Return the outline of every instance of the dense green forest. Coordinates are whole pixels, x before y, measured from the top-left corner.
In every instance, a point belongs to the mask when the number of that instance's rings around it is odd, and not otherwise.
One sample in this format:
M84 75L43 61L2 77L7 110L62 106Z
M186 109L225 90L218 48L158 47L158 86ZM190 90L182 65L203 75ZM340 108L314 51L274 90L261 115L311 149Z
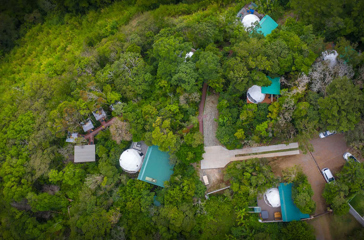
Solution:
M360 53L364 46L364 1L321 1L303 0L256 1L259 12L269 14L280 26L266 37L255 31L247 33L235 14L249 1L215 0L150 0L84 0L80 1L58 0L15 0L0 4L0 238L5 239L281 239L315 239L312 227L305 222L266 224L259 223L257 215L248 214L246 208L256 204L257 195L278 183L267 161L255 159L228 165L225 171L225 180L230 181L231 189L205 200L206 187L200 180L196 168L203 155L203 138L198 125L198 106L201 100L202 84L207 83L211 92L220 94L218 106L219 116L216 137L229 150L255 144L299 142L303 150L311 148L309 140L321 130L335 130L345 133L348 145L364 155L364 97L363 93L364 73L364 55ZM131 145L128 134L132 134L132 141L144 141L149 145L158 145L160 150L169 152L174 166L174 173L163 189L138 180L123 172L119 164L120 153ZM79 123L89 118L100 107L123 122L129 133L109 128L96 136L96 163L73 164L73 144L64 142L68 132L83 132ZM328 202L340 214L348 211L345 199L364 188L363 164L345 166L340 174L344 177L357 172L352 178L337 185L327 186L324 194ZM257 105L246 103L246 91L253 85L269 86L268 76L281 77L282 93L277 102ZM305 175L301 173L294 179L290 178L289 169L284 180L304 187L294 189L295 202L303 212L310 213L315 209L311 188ZM322 52L331 47L339 53L338 63L333 69L320 59ZM191 58L184 58L192 48L196 50ZM115 101L120 101L113 112L109 108ZM162 205L157 207L153 202L155 197Z

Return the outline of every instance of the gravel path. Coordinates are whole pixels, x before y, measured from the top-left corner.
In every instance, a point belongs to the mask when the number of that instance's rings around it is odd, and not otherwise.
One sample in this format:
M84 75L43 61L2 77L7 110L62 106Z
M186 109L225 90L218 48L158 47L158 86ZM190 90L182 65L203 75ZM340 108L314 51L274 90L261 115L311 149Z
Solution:
M204 139L204 145L207 146L216 146L221 145L218 140L217 140L215 135L218 125L218 123L214 119L218 120L218 114L219 116L217 108L218 100L219 96L217 94L213 94L206 97L203 120L204 124L203 123Z

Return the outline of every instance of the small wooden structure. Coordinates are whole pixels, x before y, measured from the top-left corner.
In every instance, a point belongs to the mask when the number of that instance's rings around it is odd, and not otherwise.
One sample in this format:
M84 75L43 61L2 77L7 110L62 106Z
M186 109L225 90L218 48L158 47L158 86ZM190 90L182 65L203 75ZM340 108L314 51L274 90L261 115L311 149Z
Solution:
M82 127L85 133L86 132L91 131L94 127L94 126L89 118L86 123L81 122Z
M106 118L106 114L104 110L101 108L100 109L92 112L96 120L99 121L105 118Z
M205 175L204 174L203 179L205 185L209 185L209 181L207 176Z

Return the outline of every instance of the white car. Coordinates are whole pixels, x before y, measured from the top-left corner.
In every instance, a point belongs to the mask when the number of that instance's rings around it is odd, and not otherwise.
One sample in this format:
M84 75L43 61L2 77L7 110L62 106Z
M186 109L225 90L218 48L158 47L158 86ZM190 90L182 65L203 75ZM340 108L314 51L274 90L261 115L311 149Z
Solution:
M322 173L326 181L326 182L331 183L331 182L335 181L335 179L330 170L331 169L325 168L323 170L322 168Z
M347 152L343 155L343 157L346 161L350 161L348 160L350 159L359 163L360 163L351 153Z
M320 139L321 138L323 138L336 134L336 131L326 131L319 134Z

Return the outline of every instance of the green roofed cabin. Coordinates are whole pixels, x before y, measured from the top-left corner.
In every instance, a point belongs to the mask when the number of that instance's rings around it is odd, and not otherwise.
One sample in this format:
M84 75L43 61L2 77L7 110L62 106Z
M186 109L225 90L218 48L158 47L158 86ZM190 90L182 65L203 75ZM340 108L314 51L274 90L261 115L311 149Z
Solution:
M171 175L173 174L173 168L174 166L170 164L169 157L169 153L160 151L158 146L152 146L148 148L142 167L138 176L138 180L144 181L164 188L164 182L169 180Z
M261 20L259 23L260 27L256 30L261 33L265 36L269 35L272 31L278 27L278 25L269 15L265 15Z
M303 220L301 219L306 219L310 218L310 214L303 214L297 207L294 203L292 197L292 183L288 184L282 183L280 183L278 188L280 197L281 207L282 218L283 222L298 221Z
M280 95L280 77L277 77L272 79L271 77L267 76L270 81L271 81L271 85L270 85L266 87L262 87L261 90L262 93L267 94Z
M274 97L273 95L280 95L280 77L272 78L268 76L267 76L271 83L270 85L266 87L262 87L255 85L248 89L247 96L247 103L254 103L256 104L261 103L265 103L269 104L275 101L277 101L278 97Z

